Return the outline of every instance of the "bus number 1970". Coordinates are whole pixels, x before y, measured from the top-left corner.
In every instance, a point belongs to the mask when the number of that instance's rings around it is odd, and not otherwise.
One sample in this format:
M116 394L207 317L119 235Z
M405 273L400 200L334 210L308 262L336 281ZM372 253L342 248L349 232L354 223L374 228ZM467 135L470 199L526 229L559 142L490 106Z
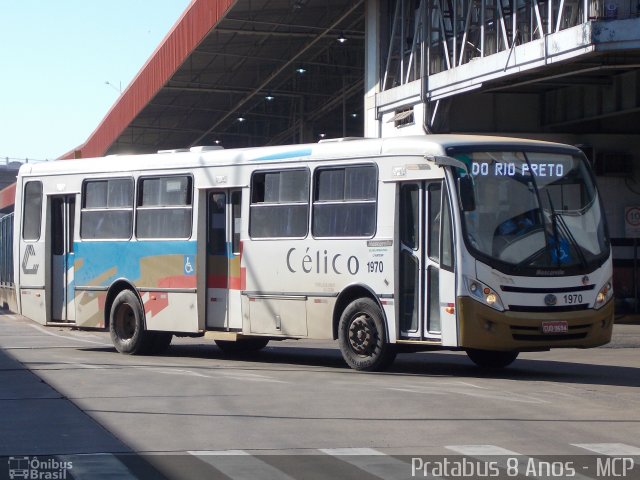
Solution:
M564 295L564 302L567 304L579 304L583 302L583 296L579 294L571 294L567 295Z
M372 261L367 263L367 268L369 273L382 273L383 271L383 262L381 261Z

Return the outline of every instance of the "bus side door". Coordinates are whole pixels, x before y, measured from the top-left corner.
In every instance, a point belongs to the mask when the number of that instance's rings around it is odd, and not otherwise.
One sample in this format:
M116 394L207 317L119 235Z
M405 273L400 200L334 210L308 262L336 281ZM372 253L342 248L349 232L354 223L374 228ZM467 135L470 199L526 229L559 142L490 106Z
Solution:
M217 190L208 192L207 199L207 243L206 288L206 327L214 329L241 329L242 325L240 292L241 286L241 270L240 266L241 254L240 236L241 220L241 190Z
M51 231L51 313L52 322L75 322L74 258L75 195L48 197L50 207Z
M399 225L399 261L397 290L400 337L409 340L431 341L445 345L455 345L457 340L457 328L454 315L450 313L455 304L455 278L454 274L451 212L447 192L442 180L423 182L408 182L401 185L398 205Z
M47 279L45 273L46 269L45 260L45 240L47 228L43 197L43 183L38 180L29 180L24 183L22 191L21 213L15 217L17 221L15 228L19 245L18 258L15 259L16 267L15 279L19 286L18 296L20 304L20 313L25 316L41 324L45 324L49 316L47 309L46 286Z

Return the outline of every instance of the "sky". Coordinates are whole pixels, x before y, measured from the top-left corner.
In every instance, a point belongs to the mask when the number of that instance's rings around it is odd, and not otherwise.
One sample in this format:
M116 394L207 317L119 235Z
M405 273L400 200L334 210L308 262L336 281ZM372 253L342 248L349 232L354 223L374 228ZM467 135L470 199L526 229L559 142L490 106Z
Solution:
M52 160L84 143L118 98L120 85L124 91L192 0L110 0L103 2L92 0L0 0L0 164L15 159Z

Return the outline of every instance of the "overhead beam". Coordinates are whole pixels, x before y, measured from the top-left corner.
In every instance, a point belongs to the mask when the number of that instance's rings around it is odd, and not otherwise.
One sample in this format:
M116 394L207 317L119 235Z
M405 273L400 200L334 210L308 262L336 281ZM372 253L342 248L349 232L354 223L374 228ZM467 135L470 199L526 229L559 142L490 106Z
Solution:
M177 110L184 110L204 112L217 113L226 113L228 110L201 107L189 105L162 104L158 103L151 102L150 105L161 108ZM273 113L262 113L252 110L246 114L246 116L253 117L280 118L278 119L288 119L291 117L289 115L285 115Z
M225 22L240 22L245 25L262 26L293 29L305 29L314 32L314 35L325 30L325 28L312 25L291 24L276 22L271 22L255 20L251 20L244 18L225 17ZM349 29L341 29L342 32L349 37L355 37L359 35L361 39L364 39L364 34L360 31Z
M252 56L251 55L230 53L226 52L217 52L200 49L193 53L215 56L224 56L234 58L248 59L252 60L263 61L266 63L284 63L289 59L283 58L276 58ZM305 61L305 65L312 66L339 68L352 70L360 72L363 71L363 67L351 64L344 64L334 63ZM353 49L353 46L345 47Z
M639 68L640 64L622 64L618 65L600 65L590 66L583 68L579 68L575 70L552 75L542 76L518 82L514 82L510 84L484 90L483 93L489 93L512 89L527 85L538 84L546 82L551 82L560 79L563 81L569 77L575 77L581 75L609 70L621 70Z
M283 32L279 31L253 30L235 29L233 28L217 27L216 32L231 34L245 35L260 36L279 36L287 38L292 38L296 37L303 38L316 37L318 33L312 32ZM338 34L333 35L338 39Z
M197 86L187 86L169 85L164 88L170 91L182 91L198 93L219 93L226 94L233 93L241 95L247 95L253 93L253 89L239 89L225 86L219 87ZM302 96L329 97L332 95L325 93L319 93L311 91L309 92L294 92L279 90L274 90L269 89L267 90L275 96L299 98Z
M552 128L571 125L574 124L584 123L602 119L615 117L640 112L640 107L635 107L633 108L623 109L592 116L580 118L575 118L558 122L553 123L549 123L543 124L543 127L548 128Z

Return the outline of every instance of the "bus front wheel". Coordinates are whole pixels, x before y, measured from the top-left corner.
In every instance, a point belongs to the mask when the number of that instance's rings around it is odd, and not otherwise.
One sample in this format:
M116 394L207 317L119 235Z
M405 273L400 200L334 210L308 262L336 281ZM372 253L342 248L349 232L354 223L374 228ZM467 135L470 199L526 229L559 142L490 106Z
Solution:
M383 314L376 302L369 298L360 298L350 303L342 313L338 328L338 337L340 349L345 362L353 369L363 371L382 371L394 361L396 353L394 346L387 341Z
M519 353L516 351L494 351L488 350L468 349L466 352L469 358L478 366L484 368L498 369L506 367L515 361Z
M149 349L152 343L153 339L149 333L145 329L144 322L145 316L143 308L136 295L131 290L123 290L116 297L112 305L110 313L109 331L111 339L117 351L124 354L133 354L131 355L146 353Z

